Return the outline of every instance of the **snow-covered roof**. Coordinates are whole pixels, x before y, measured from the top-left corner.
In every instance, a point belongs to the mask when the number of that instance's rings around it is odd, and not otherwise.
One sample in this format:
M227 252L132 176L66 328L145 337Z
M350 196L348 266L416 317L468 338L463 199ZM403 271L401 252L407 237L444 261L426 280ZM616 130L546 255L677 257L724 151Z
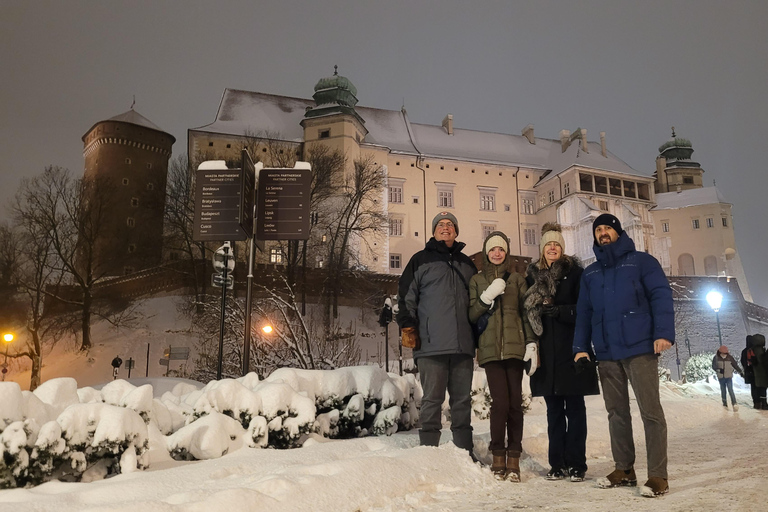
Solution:
M553 171L546 179L575 165L641 176L643 175L609 152L603 158L600 143L588 142L588 153L581 150L580 141L574 141L564 153L559 140L536 138L532 145L524 136L462 129L454 129L452 136L440 125L410 123L406 112L358 106L354 108L363 120L368 133L363 143L387 147L393 152L430 157L534 168ZM315 106L313 100L231 89L225 89L215 122L191 130L201 132L234 135L242 135L246 133L277 136L283 141L303 142L303 129L300 124L307 109Z
M693 206L722 203L725 204L730 204L716 187L697 188L685 190L678 192L657 193L655 210L668 209L678 209Z
M134 110L133 108L128 111L105 120L107 121L114 121L128 123L161 132L171 137L173 143L176 139L171 134L159 127L148 119ZM89 133L91 132L96 125L103 121L96 123L84 134L83 139Z
M134 110L132 108L131 110L113 117L108 120L111 121L119 121L133 124L159 131L164 132L162 129L153 123L145 117Z

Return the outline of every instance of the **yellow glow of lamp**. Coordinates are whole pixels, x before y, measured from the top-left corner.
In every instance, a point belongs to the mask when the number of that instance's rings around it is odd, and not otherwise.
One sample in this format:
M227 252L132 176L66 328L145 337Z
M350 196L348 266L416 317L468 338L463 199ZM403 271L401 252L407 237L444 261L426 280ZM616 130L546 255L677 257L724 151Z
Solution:
M11 333L7 333L3 335L3 339L5 343L10 343L13 341L14 337L15 336Z
M262 327L262 332L265 334L271 334L273 330L272 326L270 325L266 325Z

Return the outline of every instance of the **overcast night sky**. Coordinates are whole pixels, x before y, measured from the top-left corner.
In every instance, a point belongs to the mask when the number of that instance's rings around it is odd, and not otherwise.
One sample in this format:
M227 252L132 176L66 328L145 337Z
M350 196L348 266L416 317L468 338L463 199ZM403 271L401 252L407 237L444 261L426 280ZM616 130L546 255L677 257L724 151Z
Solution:
M599 141L599 131L605 131L608 149L643 174L653 174L658 147L671 137L671 127L694 144L693 160L701 162L707 187L714 181L733 207L737 244L755 302L768 307L768 273L760 262L768 253L765 198L768 191L764 158L768 73L768 2L732 0L556 1L290 1L176 1L172 0L98 1L3 0L0 21L0 166L0 201L9 202L23 177L38 174L49 164L83 172L82 136L94 123L127 111L136 95L135 110L177 138L173 154L186 153L186 130L212 122L225 87L310 98L317 79L332 74L334 65L357 86L360 105L395 110L405 104L412 122L438 124L450 112L456 127L515 134L532 122L537 137L556 138L561 129L587 128L589 140Z

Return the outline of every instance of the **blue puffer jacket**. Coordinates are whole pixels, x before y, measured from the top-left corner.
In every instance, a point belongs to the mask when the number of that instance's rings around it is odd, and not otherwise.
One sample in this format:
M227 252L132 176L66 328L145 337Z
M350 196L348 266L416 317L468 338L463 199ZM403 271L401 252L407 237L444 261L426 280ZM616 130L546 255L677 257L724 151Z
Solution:
M634 243L623 231L616 242L603 246L594 245L594 250L597 260L582 273L577 309L573 353L586 352L591 342L597 360L618 360L642 354L654 353L654 340L664 338L674 343L675 335L672 291L660 265L654 257L644 252L636 251Z

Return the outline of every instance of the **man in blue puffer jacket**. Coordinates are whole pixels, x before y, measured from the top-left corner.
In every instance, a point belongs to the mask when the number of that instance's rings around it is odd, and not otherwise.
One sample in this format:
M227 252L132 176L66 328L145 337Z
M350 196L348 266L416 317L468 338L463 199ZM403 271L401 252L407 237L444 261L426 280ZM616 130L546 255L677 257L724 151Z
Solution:
M616 470L596 483L601 487L635 486L638 482L634 471L635 451L632 431L628 384L632 385L644 425L648 460L648 480L641 490L642 495L652 497L667 493L667 427L659 396L658 354L672 347L675 335L672 292L667 279L658 261L648 253L636 251L634 243L622 229L619 220L611 214L601 214L593 223L595 261L583 272L578 301L573 351L577 367L588 364L588 347L592 346L598 363L598 370L608 417L612 451Z

